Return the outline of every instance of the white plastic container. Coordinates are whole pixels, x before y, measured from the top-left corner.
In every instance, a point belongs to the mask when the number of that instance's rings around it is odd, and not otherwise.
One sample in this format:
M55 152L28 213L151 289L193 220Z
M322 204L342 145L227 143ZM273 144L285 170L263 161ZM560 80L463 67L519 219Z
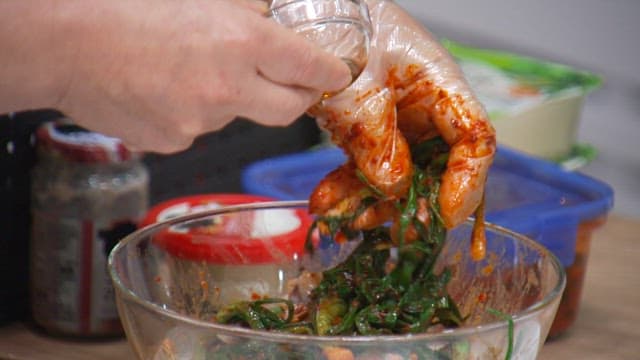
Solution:
M577 132L584 100L588 93L599 87L601 80L593 74L577 70L567 66L543 61L506 52L485 49L473 48L445 40L443 43L459 63L472 88L487 110L496 131L499 143L535 156L557 161L563 161L576 156L587 157L591 154L578 151L585 148L576 147Z

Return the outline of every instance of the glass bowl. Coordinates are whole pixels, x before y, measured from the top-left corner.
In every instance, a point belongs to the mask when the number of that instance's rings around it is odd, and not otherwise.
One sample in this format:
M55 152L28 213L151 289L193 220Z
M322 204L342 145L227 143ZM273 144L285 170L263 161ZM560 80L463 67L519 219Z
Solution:
M452 276L447 289L467 318L460 328L408 335L348 336L315 336L256 330L212 322L216 308L231 301L256 299L256 294L285 297L289 284L305 266L316 267L334 262L336 256L343 256L352 242L317 247L312 262L304 253L303 238L310 223L306 210L306 201L280 201L236 205L184 215L145 227L124 238L112 251L109 258L109 270L115 286L118 309L128 340L140 359L493 359L504 359L510 353L512 359L535 359L545 340L565 285L565 272L555 256L533 240L487 223L487 258L478 262L472 260L469 253L469 243L473 222L468 222L450 231L436 267L449 267ZM205 228L210 230L206 236L200 230Z

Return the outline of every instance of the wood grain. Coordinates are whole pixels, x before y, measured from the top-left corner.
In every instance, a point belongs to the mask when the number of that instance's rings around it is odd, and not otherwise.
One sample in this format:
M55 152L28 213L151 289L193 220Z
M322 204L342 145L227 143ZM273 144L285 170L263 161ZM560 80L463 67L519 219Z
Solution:
M69 340L48 336L32 329L24 324L14 324L0 329L0 359L7 360L78 360L111 360L115 359L122 360L135 359L134 354L125 339L97 341Z
M545 344L538 359L549 360L582 359L640 360L640 221L611 216L605 225L594 231L579 316L573 326L565 333L558 338ZM72 341L53 338L31 330L27 325L17 323L0 328L0 359L19 360L83 360L87 359L102 360L116 359L121 360L134 359L134 355L125 340L102 341L98 342Z

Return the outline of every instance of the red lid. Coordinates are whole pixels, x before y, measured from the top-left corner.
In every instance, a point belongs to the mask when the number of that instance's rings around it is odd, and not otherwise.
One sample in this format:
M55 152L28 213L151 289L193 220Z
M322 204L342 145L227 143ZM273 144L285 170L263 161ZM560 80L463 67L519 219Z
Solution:
M120 139L87 130L65 119L60 120L45 123L38 128L37 132L38 146L47 148L60 154L66 159L77 162L90 163L112 163L123 162L139 156L140 154L129 151Z
M193 222L189 225L173 226L158 233L153 242L175 256L186 259L219 264L260 264L283 261L303 252L307 232L311 224L311 219L306 209L268 209L238 213L221 214L199 222ZM225 206L270 201L276 200L268 197L245 194L212 194L183 197L167 201L152 208L142 222L141 227L193 212L216 209Z

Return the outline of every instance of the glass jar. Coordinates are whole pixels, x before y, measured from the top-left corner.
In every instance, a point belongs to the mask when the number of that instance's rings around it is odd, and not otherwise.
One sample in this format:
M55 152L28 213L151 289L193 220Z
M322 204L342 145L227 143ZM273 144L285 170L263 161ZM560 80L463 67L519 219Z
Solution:
M128 150L120 140L85 130L65 120L45 123L37 130L37 162L32 171L31 204L32 218L30 252L30 271L31 309L34 322L50 333L81 337L122 335L122 330L115 303L112 284L107 274L107 259L110 251L120 239L136 229L138 221L144 216L148 206L148 173L141 161L141 155Z
M352 82L356 80L367 64L372 33L372 27L368 7L364 0L268 0L269 9L265 15L276 22L293 30L329 53L343 60L350 67L352 78ZM326 98L333 94L325 94Z

